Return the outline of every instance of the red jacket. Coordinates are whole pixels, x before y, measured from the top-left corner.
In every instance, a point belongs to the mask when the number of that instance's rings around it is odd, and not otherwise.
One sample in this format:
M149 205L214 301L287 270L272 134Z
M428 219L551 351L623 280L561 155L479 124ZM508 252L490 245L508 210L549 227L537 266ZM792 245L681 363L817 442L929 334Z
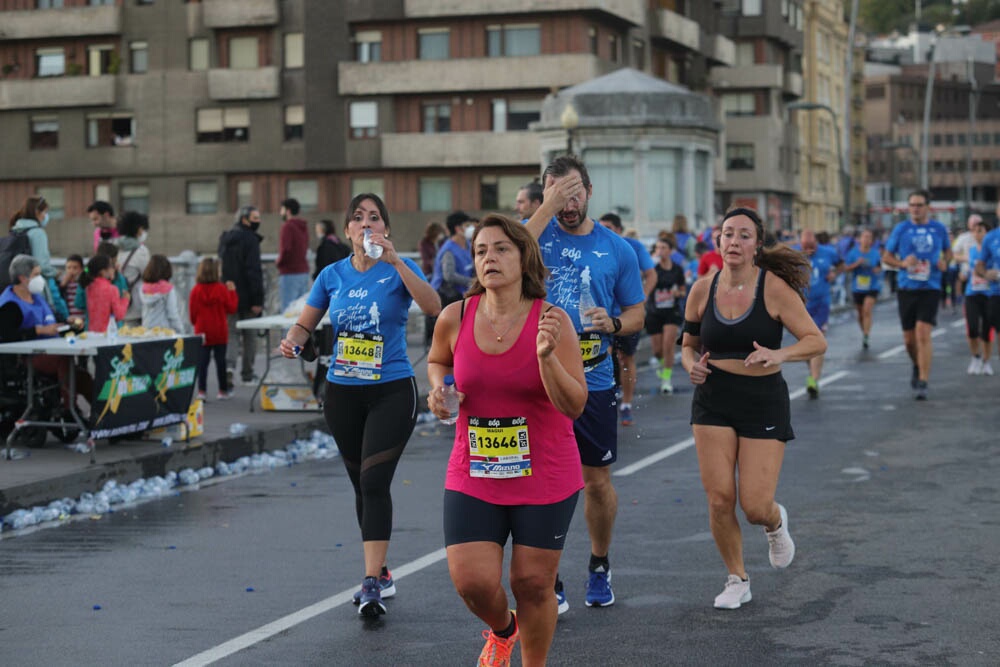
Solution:
M279 233L279 248L276 264L279 274L309 274L309 268L307 254L309 243L309 233L307 221L300 218L289 218L283 224Z
M224 345L228 343L228 327L226 315L236 313L238 304L238 296L236 290L230 290L221 282L196 284L191 291L189 299L189 312L190 320L193 325L195 334L203 334L205 346Z
M99 276L88 285L85 291L86 296L88 324L86 328L90 331L105 333L112 315L116 318L116 322L121 323L127 312L129 303L120 292L119 288L114 285L106 278Z

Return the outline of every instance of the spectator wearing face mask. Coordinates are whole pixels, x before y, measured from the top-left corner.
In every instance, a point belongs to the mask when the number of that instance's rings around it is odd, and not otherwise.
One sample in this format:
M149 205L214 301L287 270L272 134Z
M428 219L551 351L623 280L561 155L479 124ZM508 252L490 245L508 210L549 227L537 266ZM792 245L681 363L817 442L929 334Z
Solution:
M52 266L47 233L45 229L50 219L48 202L38 194L26 198L21 208L10 219L10 231L25 231L28 237L32 256L41 268L41 275L46 279L57 277L58 271Z
M131 296L131 299L124 323L131 326L141 326L142 314L142 301L141 296L142 276L150 260L150 253L145 243L148 234L149 222L147 216L138 212L130 211L123 214L118 223L119 238L118 243L119 251L117 259L117 268L124 278Z
M460 299L471 283L474 270L474 264L469 245L469 241L475 232L475 222L464 211L455 211L447 217L446 222L449 238L441 247L435 259L431 284L438 293L444 306Z

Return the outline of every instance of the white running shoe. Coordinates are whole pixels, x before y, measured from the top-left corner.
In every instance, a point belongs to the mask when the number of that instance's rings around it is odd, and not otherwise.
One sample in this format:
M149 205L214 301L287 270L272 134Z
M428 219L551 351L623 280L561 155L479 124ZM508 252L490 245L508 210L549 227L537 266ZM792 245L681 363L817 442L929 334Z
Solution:
M980 371L979 375L989 376L993 376L994 374L993 370L989 361L985 360L981 362Z
M769 545L769 559L772 566L777 569L785 568L792 563L795 553L795 546L788 529L788 518L786 509L779 504L781 524L774 532L765 531Z
M730 574L727 579L724 590L714 599L714 607L718 609L726 609L728 610L737 609L743 604L750 602L752 598L749 578L746 580L741 579L738 575Z
M978 375L982 373L982 360L978 357L973 357L970 362L967 368L967 375Z
M660 386L660 393L669 395L674 393L674 389L670 379L662 379Z

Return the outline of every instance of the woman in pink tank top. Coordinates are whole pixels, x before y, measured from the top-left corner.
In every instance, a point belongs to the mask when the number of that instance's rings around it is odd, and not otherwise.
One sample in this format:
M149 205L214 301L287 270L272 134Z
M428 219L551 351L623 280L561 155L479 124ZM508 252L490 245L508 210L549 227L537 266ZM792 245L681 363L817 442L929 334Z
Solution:
M544 664L555 630L557 607L553 589L565 538L583 481L572 421L582 413L587 396L582 360L571 320L565 312L545 302L545 270L537 242L521 224L500 215L489 215L482 221L472 241L476 277L465 298L446 307L438 319L428 360L428 375L433 388L428 399L430 409L441 419L449 415L442 402L443 377L454 374L461 401L445 486L444 521L449 568L454 585L470 609L489 626L479 664L496 664L509 657L519 637L523 665ZM510 579L518 616L512 614L502 583L503 555L508 536L513 539Z

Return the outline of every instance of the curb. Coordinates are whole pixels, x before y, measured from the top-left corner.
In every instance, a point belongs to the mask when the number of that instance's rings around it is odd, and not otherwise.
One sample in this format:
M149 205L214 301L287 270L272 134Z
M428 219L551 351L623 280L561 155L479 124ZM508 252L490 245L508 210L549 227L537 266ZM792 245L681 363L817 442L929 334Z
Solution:
M76 498L85 492L97 493L109 479L127 484L139 478L146 478L188 468L214 467L219 461L231 462L241 457L281 448L297 438L309 436L313 430L327 428L322 417L265 430L250 431L240 436L222 438L208 442L180 443L181 449L163 449L134 457L94 464L81 471L12 487L0 493L0 517L18 509L27 509L66 497Z

